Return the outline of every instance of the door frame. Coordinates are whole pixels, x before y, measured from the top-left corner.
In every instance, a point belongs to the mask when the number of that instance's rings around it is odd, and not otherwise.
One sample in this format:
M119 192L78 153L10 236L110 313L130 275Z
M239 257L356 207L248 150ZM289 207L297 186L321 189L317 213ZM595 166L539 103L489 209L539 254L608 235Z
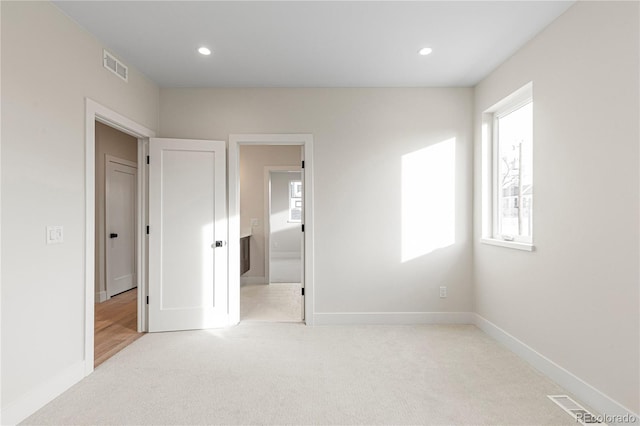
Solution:
M304 165L302 172L304 176L304 222L305 227L304 240L304 276L305 296L304 301L305 315L304 322L308 325L314 325L314 282L313 193L313 134L230 134L229 138L228 151L228 181L229 213L228 219L229 233L229 264L228 268L229 296L229 311L231 324L236 324L240 322L240 174L239 153L241 145L297 145L302 146L302 158Z
M271 193L270 189L271 175L272 172L302 172L302 169L299 164L298 166L264 166L264 220L263 218L265 241L265 278L266 284L270 284L270 261L271 252L270 248L271 216Z
M103 263L105 291L105 301L110 299L109 292L110 273L109 268L110 262L107 253L107 246L109 242L107 235L110 228L109 213L109 204L108 206L110 192L109 169L109 164L114 163L129 167L136 169L136 182L139 172L137 163L111 155L106 154L104 160L104 189L104 226L103 233L104 257L98 260ZM134 227L134 258L135 256L135 250L139 237L137 220L135 220ZM137 196L138 189L136 184L136 195L135 200L136 204L134 208L137 214L139 208ZM134 262L137 280L137 272L140 266L137 257Z
M95 122L97 121L130 135L138 139L138 147L137 216L136 220L137 232L136 262L139 266L137 271L138 287L138 332L146 331L147 325L146 306L144 302L147 290L146 286L147 272L145 267L147 254L146 241L143 234L145 227L147 214L146 203L147 192L146 188L147 176L147 171L144 167L148 142L148 138L155 137L155 132L89 98L85 98L85 236L84 259L85 290L84 353L85 377L94 371L94 323L95 283L95 146Z

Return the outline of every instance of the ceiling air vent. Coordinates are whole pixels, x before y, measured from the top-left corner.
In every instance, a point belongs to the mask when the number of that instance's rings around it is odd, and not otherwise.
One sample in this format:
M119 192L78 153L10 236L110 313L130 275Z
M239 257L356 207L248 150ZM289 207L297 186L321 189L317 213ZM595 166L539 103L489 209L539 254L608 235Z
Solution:
M112 54L105 50L103 50L103 64L105 68L112 72L125 81L128 81L128 67L118 60Z

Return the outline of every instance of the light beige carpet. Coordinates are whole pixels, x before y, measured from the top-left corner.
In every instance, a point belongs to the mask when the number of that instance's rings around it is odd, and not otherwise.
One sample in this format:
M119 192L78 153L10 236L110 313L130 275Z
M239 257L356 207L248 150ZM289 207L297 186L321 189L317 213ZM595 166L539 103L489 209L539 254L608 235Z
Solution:
M249 284L241 287L241 294L240 315L241 321L297 322L302 322L302 308L301 283L273 283L271 284Z
M575 421L547 398L547 394L562 394L566 392L473 326L344 326L308 327L301 324L273 323L244 323L236 327L218 330L147 334L97 368L94 373L26 420L24 424L40 425L49 424L145 424L164 425L183 424L349 424L545 425L576 425Z

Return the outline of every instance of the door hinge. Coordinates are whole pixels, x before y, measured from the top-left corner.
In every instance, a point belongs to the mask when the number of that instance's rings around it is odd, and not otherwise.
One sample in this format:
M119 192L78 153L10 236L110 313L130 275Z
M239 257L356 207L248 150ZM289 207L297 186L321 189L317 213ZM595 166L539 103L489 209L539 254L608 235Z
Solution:
M150 231L150 227L148 224L146 227L146 234L149 235Z
M302 232L305 232L305 225L303 224L302 223L301 228Z
M146 303L148 306L149 302L149 296L146 296Z
M301 163L301 168L304 169L305 167L305 163L304 159Z
M301 289L301 295L304 296L305 294L305 289L303 286Z
M146 158L146 164L149 165L150 163L150 156L147 155Z

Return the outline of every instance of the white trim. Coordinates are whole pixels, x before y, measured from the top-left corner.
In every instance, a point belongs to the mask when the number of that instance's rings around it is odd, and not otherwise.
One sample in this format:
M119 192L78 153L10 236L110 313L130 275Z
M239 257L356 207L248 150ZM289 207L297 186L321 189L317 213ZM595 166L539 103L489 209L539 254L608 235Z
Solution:
M3 425L14 425L19 423L28 417L84 378L85 362L79 361L37 386L21 396L5 405L2 409L1 414Z
M475 325L487 334L505 346L530 364L549 378L557 383L599 413L611 416L618 415L632 415L639 419L639 416L576 376L515 337L491 322L475 313Z
M530 81L514 91L490 107L485 110L485 113L498 113L498 115L502 116L514 111L533 100L533 82Z
M228 159L229 210L229 308L231 324L237 324L240 320L240 219L239 151L241 145L299 145L303 147L305 166L303 171L304 179L304 206L305 244L304 251L305 321L306 325L314 325L314 276L313 195L313 136L309 134L230 134L229 139Z
M265 273L265 279L267 283L271 283L270 274L270 265L271 255L270 244L271 214L270 216L271 208L271 172L275 171L290 172L299 172L302 170L300 166L268 166L264 166L264 177L263 175L264 189L263 193L264 199L264 218L263 218L265 261L264 269Z
M426 324L474 324L474 314L470 312L341 312L339 313L316 313L313 315L315 325L403 325Z
M245 276L241 277L241 286L248 285L268 284L267 283L266 278L263 276L251 276L243 277Z
M481 243L491 245L520 250L526 251L530 251L530 252L535 250L535 246L530 243L511 241L500 240L492 238L481 238L480 241Z
M148 218L148 186L149 168L146 164L146 158L148 154L149 146L149 141L147 137L144 139L139 139L137 161L139 165L146 165L138 169L138 185L137 202L140 207L138 211L137 224L138 236L136 249L138 265L137 271L138 287L138 305L137 326L138 332L148 331L148 311L146 301L146 297L148 293L148 235L146 235L146 225L149 223Z
M95 299L96 301L97 299L97 303L101 303L107 300L108 299L106 291L98 291L100 292L96 292Z
M84 259L85 290L84 353L84 375L90 375L94 368L94 343L95 261L94 257L95 239L94 235L95 227L95 120L100 122L139 139L138 144L138 163L141 167L144 163L141 153L141 145L144 145L143 139L155 136L155 132L86 97L85 110L85 236ZM146 215L145 193L143 189L146 184L145 173L138 173L138 215L139 235L136 253L139 265L146 265L146 253L143 222ZM138 314L138 331L144 331L147 325L143 321L146 316L146 305L142 303L145 295L146 279L146 268L141 266L138 270L138 297L139 301Z

